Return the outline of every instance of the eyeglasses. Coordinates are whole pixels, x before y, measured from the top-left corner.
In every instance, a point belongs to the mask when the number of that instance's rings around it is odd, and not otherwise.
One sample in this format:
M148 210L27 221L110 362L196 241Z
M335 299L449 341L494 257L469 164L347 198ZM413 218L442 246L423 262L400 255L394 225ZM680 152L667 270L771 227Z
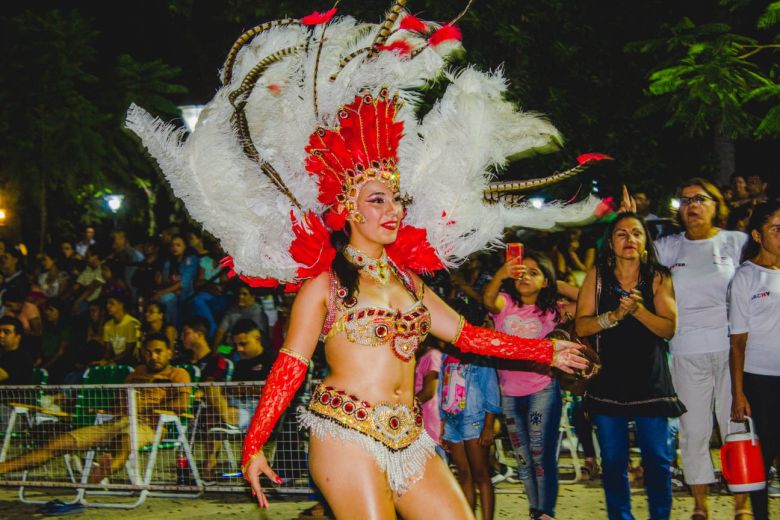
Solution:
M680 197L680 206L688 206L696 204L698 205L702 205L709 201L713 201L714 199L710 197L703 195L699 194L691 197Z

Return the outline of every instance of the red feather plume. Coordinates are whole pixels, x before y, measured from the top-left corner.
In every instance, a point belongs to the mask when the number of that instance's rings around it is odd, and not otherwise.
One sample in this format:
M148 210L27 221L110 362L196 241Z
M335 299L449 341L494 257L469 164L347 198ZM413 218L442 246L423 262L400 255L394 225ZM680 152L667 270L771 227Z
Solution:
M411 54L412 50L412 46L407 41L402 39L399 39L394 41L389 45L378 46L377 49L381 51L397 51L399 55L405 56Z
M289 250L293 259L299 264L303 266L298 268L296 275L298 279L313 278L330 268L337 252L330 242L330 233L318 216L311 211L304 215L302 222L297 220L291 211L292 228L295 235Z
M599 153L585 153L587 154L582 154L577 157L577 162L581 165L585 163L593 161L608 160L614 160L614 158L605 154Z
M401 21L399 25L400 29L405 30L423 33L428 31L427 24L418 18L412 15L406 15Z
M337 9L335 7L325 12L321 13L316 11L300 19L300 22L305 25L317 25L329 22L333 17L336 13Z
M255 288L274 288L278 287L279 283L278 281L272 278L265 278L251 277L243 275L239 275L235 270L234 265L234 260L232 256L226 256L220 260L220 268L229 270L227 274L229 278L237 277L249 286Z
M462 41L462 34L460 30L457 26L446 24L432 34L428 41L431 46L436 46L446 41L456 40L457 41Z
M387 254L399 267L411 270L418 274L429 274L445 267L427 240L427 230L410 226L401 225L395 242L386 247Z

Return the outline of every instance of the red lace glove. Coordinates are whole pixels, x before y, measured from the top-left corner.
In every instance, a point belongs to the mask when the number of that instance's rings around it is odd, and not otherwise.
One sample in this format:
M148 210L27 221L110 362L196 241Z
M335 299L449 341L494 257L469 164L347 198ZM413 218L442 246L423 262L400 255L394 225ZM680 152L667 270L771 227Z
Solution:
M472 353L509 359L527 360L552 366L554 349L554 344L552 340L544 339L528 339L510 335L481 327L477 327L470 324L461 317L461 330L452 344L465 353Z
M254 455L261 451L263 446L269 439L274 427L282 414L286 410L295 394L302 384L308 371L308 360L296 352L283 348L273 365L265 384L258 404L244 442L243 448L242 469L246 468Z

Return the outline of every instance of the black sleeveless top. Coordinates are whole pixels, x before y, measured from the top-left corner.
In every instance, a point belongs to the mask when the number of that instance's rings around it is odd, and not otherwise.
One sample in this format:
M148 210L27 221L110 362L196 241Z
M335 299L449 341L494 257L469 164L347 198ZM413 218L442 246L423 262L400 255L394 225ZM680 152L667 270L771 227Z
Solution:
M585 396L585 406L591 413L618 416L645 416L678 417L687 410L678 399L673 387L667 359L667 346L664 340L654 334L632 315L627 315L617 326L601 331L598 348L602 366L601 371L591 383ZM601 288L598 304L598 313L610 311L618 307L623 290L611 269L606 272L598 271L596 276L601 276ZM635 288L642 293L644 307L655 314L652 279L648 280L641 279Z

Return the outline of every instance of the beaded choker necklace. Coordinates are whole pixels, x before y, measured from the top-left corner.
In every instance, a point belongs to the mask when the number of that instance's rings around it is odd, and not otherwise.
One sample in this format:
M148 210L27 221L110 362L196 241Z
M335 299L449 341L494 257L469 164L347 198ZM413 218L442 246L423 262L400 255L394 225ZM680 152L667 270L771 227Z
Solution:
M374 259L348 244L344 250L344 255L350 262L358 267L363 272L367 274L381 286L386 286L390 279L391 268L388 263L388 259L386 254L383 249L382 256L378 259Z

